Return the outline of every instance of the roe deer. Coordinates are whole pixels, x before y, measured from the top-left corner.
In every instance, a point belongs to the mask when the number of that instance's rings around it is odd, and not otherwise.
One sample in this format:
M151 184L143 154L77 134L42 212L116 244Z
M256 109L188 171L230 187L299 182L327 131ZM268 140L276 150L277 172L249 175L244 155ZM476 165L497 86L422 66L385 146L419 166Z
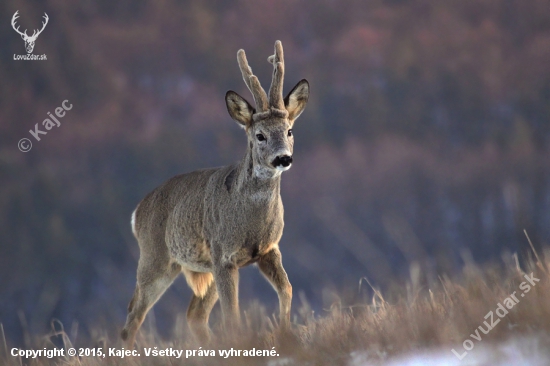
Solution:
M237 54L238 63L244 80L254 99L256 108L252 107L246 100L233 91L227 92L225 99L229 114L246 132L248 141L246 154L241 161L233 165L196 171L174 177L148 194L138 205L132 215L132 229L140 248L136 288L128 307L128 317L121 336L132 348L138 330L149 310L181 272L194 293L187 312L187 321L195 339L206 342L211 338L208 323L209 315L219 295L224 326L227 331L239 326L240 320L238 300L238 269L254 262L277 292L279 300L281 328L286 329L290 326L290 315L292 288L283 266L278 244L283 232L283 206L280 194L281 173L291 168L293 149L292 125L305 108L309 95L309 84L305 79L300 81L284 99L282 95L284 71L282 42L276 41L274 55L268 58L274 69L268 96L248 65L244 50L239 50Z

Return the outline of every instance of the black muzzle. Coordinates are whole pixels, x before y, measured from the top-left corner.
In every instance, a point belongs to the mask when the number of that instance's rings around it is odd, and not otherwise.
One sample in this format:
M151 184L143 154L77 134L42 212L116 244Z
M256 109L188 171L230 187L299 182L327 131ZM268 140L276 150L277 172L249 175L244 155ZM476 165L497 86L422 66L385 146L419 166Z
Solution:
M272 164L275 168L279 166L286 167L287 167L291 164L293 160L292 156L284 155L283 156L279 156L274 159L272 163Z

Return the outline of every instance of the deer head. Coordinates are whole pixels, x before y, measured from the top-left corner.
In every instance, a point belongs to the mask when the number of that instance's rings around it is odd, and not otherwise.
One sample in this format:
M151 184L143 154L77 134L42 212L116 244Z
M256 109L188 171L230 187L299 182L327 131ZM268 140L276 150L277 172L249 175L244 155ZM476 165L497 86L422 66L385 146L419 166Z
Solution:
M27 30L23 32L19 31L19 25L16 29L16 20L19 16L17 10L12 19L11 23L13 28L16 32L20 34L25 43L25 46L27 53L31 54L34 48L36 39L46 26L48 22L49 18L45 12L44 16L45 20L42 24L42 29L38 30L34 30L32 36L28 36L26 32Z
M280 175L282 171L288 170L292 163L293 145L294 143L292 129L294 122L305 108L309 95L309 83L304 79L300 81L284 99L283 96L284 59L281 41L275 41L275 54L268 58L268 62L272 63L274 68L269 95L265 91L249 66L244 50L239 50L237 54L239 66L245 83L253 96L256 108L252 107L245 99L233 91L229 91L226 95L226 102L229 114L236 121L246 130L252 157L254 173L257 178L272 178Z

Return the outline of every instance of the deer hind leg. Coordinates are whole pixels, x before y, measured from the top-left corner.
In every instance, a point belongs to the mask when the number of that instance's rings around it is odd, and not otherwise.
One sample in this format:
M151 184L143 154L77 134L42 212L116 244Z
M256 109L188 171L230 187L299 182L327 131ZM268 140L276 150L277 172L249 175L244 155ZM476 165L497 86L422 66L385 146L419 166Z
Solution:
M274 248L274 249L262 256L258 262L258 266L261 272L273 286L278 295L280 307L280 320L282 329L289 329L290 325L290 313L292 297L292 287L288 279L286 272L283 267L281 254L278 248Z
M208 326L208 321L210 313L213 307L218 299L218 295L216 287L212 280L212 273L201 273L199 274L210 278L209 283L204 288L204 292L199 293L192 287L194 291L194 294L189 305L187 312L187 319L189 327L197 341L202 344L210 342L210 330ZM195 271L194 274L198 274Z
M146 268L141 267L142 261L138 267L138 278L135 291L128 307L129 312L127 318L126 323L121 333L121 337L126 343L128 348L133 348L137 332L144 320L147 313L172 283L181 270L180 266L174 263L170 265L158 267L149 266Z

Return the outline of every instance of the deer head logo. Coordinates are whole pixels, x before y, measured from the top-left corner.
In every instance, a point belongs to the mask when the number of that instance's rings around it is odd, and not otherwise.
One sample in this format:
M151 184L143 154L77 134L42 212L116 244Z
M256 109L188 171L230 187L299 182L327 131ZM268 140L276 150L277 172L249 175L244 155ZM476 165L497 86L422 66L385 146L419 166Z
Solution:
M11 23L14 30L19 34L20 34L25 43L25 47L28 54L32 53L35 45L35 42L37 38L47 25L49 18L47 14L44 15L45 22L42 22L42 27L39 31L35 29L31 37L27 35L27 29L23 32L19 31L19 26L16 27L16 20L19 16L17 10L16 13L13 15Z

